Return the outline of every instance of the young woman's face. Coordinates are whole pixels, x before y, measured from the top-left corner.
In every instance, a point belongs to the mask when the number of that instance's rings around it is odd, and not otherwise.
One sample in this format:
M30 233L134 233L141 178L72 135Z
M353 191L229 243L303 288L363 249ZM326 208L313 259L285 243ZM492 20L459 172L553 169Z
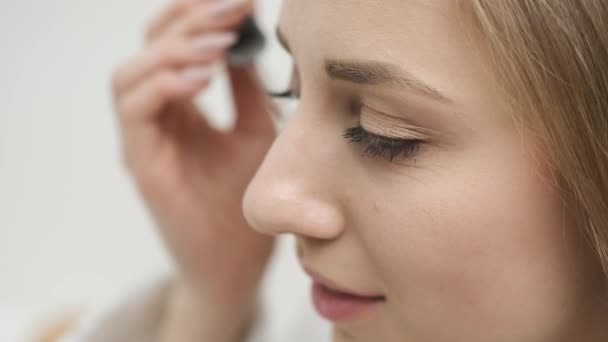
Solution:
M549 185L551 172L531 152L532 141L521 138L512 122L506 105L473 45L458 22L455 1L405 0L368 1L364 0L286 0L278 23L294 61L293 91L300 96L297 110L285 125L244 196L244 212L250 223L259 231L270 234L291 233L297 236L299 257L303 266L351 291L382 296L370 309L335 320L334 341L433 341L572 341L590 321L599 271L566 213L558 195Z

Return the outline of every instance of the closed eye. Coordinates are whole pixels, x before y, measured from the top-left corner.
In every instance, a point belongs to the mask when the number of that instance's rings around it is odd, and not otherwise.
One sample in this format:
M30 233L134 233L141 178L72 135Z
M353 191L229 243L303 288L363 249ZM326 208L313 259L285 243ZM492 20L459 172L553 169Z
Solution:
M364 155L373 158L378 157L382 157L392 162L397 157L404 159L412 159L417 153L423 141L418 139L401 139L389 138L366 131L361 125L347 129L342 136L347 139L350 143L356 143L362 145L364 149Z
M399 139L386 137L366 131L362 126L359 125L348 129L343 133L343 137L350 143L355 143L361 145L364 149L363 155L371 158L382 157L392 162L395 158L412 159L417 153L419 148L424 141L419 139ZM274 98L295 100L299 100L299 95L289 89L281 92L267 92L268 96Z

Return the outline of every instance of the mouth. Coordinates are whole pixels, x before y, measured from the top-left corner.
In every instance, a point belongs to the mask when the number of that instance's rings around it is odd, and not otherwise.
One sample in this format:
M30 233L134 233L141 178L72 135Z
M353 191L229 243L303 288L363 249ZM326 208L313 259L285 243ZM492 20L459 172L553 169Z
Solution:
M304 268L305 272L312 278L312 298L313 304L318 313L326 319L334 322L350 320L370 311L386 301L386 296L379 294L367 293L351 290L337 285L334 282L307 268Z

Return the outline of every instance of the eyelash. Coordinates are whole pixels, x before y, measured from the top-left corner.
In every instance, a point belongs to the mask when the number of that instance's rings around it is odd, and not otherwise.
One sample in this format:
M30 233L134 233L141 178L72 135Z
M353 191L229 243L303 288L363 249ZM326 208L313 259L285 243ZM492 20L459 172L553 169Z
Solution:
M361 125L347 129L343 135L343 137L347 139L352 143L357 143L365 146L364 155L375 157L382 157L391 162L397 157L404 159L412 159L416 154L418 149L423 141L411 139L399 139L389 138L366 131Z
M290 89L280 92L267 91L267 95L273 98L281 98L296 99L299 97Z
M401 139L389 138L366 131L361 125L359 125L348 129L343 133L343 137L350 143L357 143L364 147L364 155L372 158L381 157L391 162L397 157L405 159L412 159L417 153L419 148L424 141L416 139ZM300 98L293 90L287 90L282 92L266 92L271 98L294 99Z

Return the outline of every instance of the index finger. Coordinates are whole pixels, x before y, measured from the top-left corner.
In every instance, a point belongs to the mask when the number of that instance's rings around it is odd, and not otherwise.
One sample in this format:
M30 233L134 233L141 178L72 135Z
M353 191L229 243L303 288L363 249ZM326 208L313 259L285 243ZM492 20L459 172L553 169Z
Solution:
M177 18L197 4L211 1L213 0L173 0L169 6L162 10L160 14L151 20L147 27L145 35L146 43L149 43L155 40L166 27Z

